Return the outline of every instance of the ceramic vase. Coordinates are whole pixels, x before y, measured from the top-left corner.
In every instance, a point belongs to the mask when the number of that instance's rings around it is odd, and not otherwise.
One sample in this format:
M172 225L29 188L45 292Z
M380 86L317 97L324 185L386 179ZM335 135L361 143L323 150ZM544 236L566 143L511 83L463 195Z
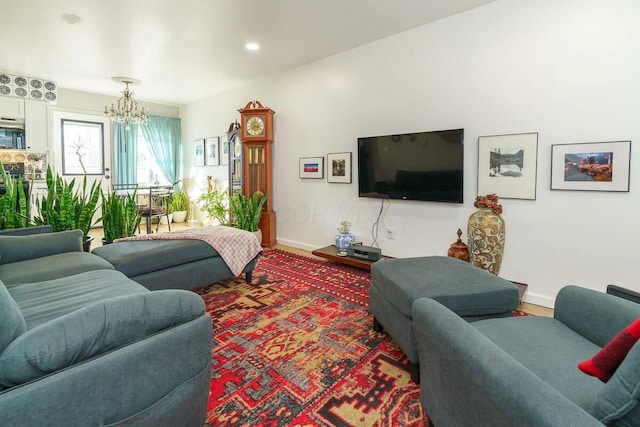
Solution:
M504 251L505 233L505 224L503 218L499 215L494 213L491 208L480 208L470 216L468 223L468 247L470 262L474 265L488 271L494 275L498 275L500 269Z
M185 211L174 211L172 221L175 223L181 223L185 221L186 219L187 213L186 209Z
M337 235L336 234L335 243L338 252L346 252L349 246L356 241L355 235L350 233L341 233Z

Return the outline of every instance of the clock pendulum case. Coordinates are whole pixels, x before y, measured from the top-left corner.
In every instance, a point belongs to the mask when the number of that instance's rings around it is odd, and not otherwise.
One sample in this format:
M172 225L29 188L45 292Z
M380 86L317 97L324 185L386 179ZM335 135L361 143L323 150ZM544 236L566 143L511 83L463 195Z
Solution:
M243 194L249 199L257 190L268 195L267 200L263 207L259 227L262 233L263 245L267 247L275 246L276 242L276 214L273 210L273 189L272 180L274 129L273 125L275 112L257 101L251 101L239 110L241 118L242 154Z
M236 122L231 124L227 133L227 138L229 162L229 185L230 195L234 194L237 191L242 191L243 187L242 182L243 177L242 170L242 154L241 131L240 123Z

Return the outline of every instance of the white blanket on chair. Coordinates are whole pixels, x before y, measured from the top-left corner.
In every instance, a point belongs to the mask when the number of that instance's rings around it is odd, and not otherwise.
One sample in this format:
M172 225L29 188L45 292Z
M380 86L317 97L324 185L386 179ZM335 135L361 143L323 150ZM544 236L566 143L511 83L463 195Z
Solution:
M162 240L185 239L192 239L204 241L215 249L235 276L241 274L245 266L258 255L262 252L262 248L255 235L250 232L231 227L223 226L211 226L170 232L139 235L118 239L114 242L144 240Z

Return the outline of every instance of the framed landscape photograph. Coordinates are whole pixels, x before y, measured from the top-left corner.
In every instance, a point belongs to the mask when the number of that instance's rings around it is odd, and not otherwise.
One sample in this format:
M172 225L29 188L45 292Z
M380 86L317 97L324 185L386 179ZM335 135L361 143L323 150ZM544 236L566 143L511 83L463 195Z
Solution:
M327 181L331 183L352 183L352 152L343 152L341 153L327 153Z
M219 137L208 137L205 142L205 166L217 166L220 164L219 141Z
M204 150L205 140L203 139L199 139L194 141L194 166L204 166L204 162L205 158Z
M305 157L299 159L299 177L305 179L320 179L324 178L324 157Z
M504 135L484 136L478 137L478 194L489 194L494 193L501 198L536 200L538 133L506 134Z
M629 192L629 187L631 141L614 141L610 142L562 144L551 145L552 157L551 162L551 190L558 190Z

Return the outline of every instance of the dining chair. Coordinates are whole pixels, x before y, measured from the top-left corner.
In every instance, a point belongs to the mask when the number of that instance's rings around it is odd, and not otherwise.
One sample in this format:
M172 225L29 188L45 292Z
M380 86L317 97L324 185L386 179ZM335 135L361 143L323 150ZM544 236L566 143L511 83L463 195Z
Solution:
M173 190L171 185L152 185L144 189L144 192L140 193L148 202L143 205L140 205L138 211L146 221L146 228L147 234L152 234L152 222L154 218L158 218L158 224L155 231L158 232L161 217L166 216L169 231L171 231L171 226L168 209L169 200Z
M125 183L112 184L112 191L116 196L125 197L132 194L136 193L138 190L138 184Z

